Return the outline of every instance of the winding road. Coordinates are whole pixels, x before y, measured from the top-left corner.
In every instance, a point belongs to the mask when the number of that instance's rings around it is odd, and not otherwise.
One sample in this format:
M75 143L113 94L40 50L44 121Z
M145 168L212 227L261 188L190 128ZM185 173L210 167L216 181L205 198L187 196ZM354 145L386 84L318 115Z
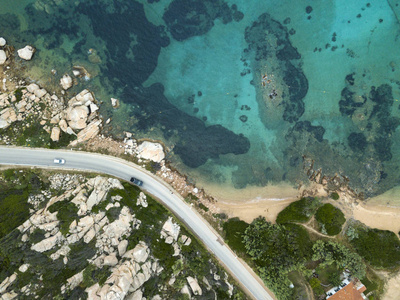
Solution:
M121 179L129 181L130 177L135 177L143 181L143 189L157 198L166 206L181 220L189 227L192 231L220 261L224 266L236 279L248 294L255 299L265 300L274 299L272 293L268 291L259 278L250 268L233 253L225 243L221 243L222 239L208 223L193 209L188 204L184 202L182 197L167 184L159 178L135 164L129 162L115 157L93 153L79 152L75 151L22 148L0 146L0 165L17 165L32 166L44 168L53 168L92 171L111 175ZM64 165L53 164L54 158L62 158L66 161Z

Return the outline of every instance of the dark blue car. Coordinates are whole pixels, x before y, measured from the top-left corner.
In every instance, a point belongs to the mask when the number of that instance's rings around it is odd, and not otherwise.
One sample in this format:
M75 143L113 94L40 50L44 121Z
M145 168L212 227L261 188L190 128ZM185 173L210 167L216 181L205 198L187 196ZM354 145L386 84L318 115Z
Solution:
M138 186L142 186L143 185L143 181L140 180L136 178L132 177L131 176L130 182L131 182L136 185Z

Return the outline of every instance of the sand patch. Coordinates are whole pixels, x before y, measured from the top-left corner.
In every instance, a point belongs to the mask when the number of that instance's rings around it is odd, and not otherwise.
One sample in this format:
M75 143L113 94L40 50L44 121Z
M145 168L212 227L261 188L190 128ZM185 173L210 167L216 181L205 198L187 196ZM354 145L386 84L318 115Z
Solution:
M353 214L354 219L358 220L372 228L377 228L383 230L388 230L392 231L397 234L400 230L400 208L394 207L388 207L376 205L366 204L360 204L354 207Z
M238 217L243 220L249 223L251 222L260 215L265 217L267 221L274 222L279 212L292 202L298 200L298 198L291 198L289 199L277 201L265 199L266 200L259 200L256 202L252 202L236 203L219 201L214 205L219 209L229 215L229 217Z
M382 298L382 299L389 300L396 300L400 298L400 273L397 274L397 275L393 277L388 280L385 286L385 290L386 290Z

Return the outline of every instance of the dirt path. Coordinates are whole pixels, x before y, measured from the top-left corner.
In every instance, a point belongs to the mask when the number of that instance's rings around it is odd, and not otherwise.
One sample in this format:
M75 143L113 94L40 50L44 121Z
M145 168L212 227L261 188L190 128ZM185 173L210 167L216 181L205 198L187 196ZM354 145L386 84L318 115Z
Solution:
M326 235L322 233L321 233L310 226L306 224L299 223L295 223L295 224L300 225L307 229L307 230L312 232L322 237L333 239L337 236L332 236Z

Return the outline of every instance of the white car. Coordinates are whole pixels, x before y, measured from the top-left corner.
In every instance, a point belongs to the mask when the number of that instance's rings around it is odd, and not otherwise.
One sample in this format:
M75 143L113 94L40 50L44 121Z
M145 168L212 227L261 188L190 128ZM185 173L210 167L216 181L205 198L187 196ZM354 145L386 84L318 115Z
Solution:
M65 159L59 158L54 158L54 163L57 164L65 164Z

